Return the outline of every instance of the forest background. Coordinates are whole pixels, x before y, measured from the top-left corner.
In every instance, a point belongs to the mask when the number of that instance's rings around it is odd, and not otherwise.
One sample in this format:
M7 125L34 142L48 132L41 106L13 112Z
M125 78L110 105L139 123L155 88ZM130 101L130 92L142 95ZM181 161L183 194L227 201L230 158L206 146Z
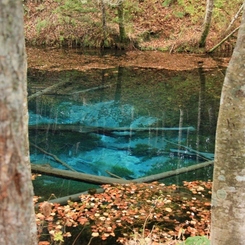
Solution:
M229 27L233 20L242 3L241 1L231 1L227 4L216 2L213 20L207 42L206 49L199 49L199 40L201 35L204 15L205 13L205 1L200 2L188 1L170 1L158 2L146 1L134 3L128 3L124 1L124 14L119 16L120 11L116 2L114 6L95 2L79 1L35 1L24 4L25 9L26 31L26 40L28 45L40 45L56 47L66 47L107 48L125 48L129 49L137 48L143 50L156 50L174 52L192 52L208 50L221 40L228 32ZM65 236L59 231L59 227L55 226L52 241L62 242ZM225 49L232 49L234 44L235 36L225 42ZM122 23L125 28L126 39L122 41L121 34ZM235 30L239 25L239 21L234 22L230 31ZM40 220L41 227L43 227L42 218L51 215L48 211L48 215L41 216ZM91 237L96 237L98 233L95 229ZM166 212L173 211L167 208ZM166 12L160 14L161 10ZM139 9L135 10L136 5ZM125 7L127 3L129 7Z
M238 27L240 23L240 14L239 10L242 5L242 0L219 0L215 1L213 11L211 24L206 44L206 48L199 49L199 43L202 32L206 8L206 1L188 0L135 0L131 1L127 0L105 0L101 1L89 0L34 0L36 1L24 0L23 4L25 12L25 36L27 45L61 47L111 48L119 48L147 50L156 50L172 52L201 52L209 50L226 36ZM222 46L221 52L233 49L237 35L232 35Z

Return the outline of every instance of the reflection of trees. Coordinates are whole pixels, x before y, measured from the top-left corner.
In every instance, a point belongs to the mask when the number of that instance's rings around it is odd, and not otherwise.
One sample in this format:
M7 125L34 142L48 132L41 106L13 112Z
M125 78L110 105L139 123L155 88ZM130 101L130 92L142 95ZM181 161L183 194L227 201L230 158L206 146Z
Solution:
M118 68L118 72L117 81L115 95L115 102L118 103L120 102L121 96L122 83L123 77L123 70L124 68L120 66Z
M184 114L183 117L183 126L193 126L197 125L197 135L193 133L189 135L188 143L194 148L196 141L200 146L205 145L205 141L204 137L214 136L219 92L215 84L219 84L218 76L214 75L214 71L206 74L203 68L189 72L172 72L164 70L144 69L138 69L126 67L118 67L117 70L113 69L109 69L93 70L92 72L80 73L68 73L72 80L76 80L76 83L62 90L56 92L60 95L56 97L46 96L42 96L37 100L35 105L29 105L31 110L43 116L54 118L68 114L70 107L69 105L61 107L59 105L63 93L65 96L66 90L70 95L74 90L76 97L76 102L84 101L84 106L89 106L97 102L102 102L111 101L112 103L107 103L107 106L116 106L118 112L123 112L122 118L125 119L124 113L126 109L123 105L132 105L131 116L131 121L139 115L150 117L156 117L160 119L155 126L160 127L176 127L180 121L180 107ZM51 75L56 79L62 79L53 73L51 74L45 73L46 79L42 77L43 80L50 80ZM77 92L93 88L102 88L95 90L90 90L85 93L79 93ZM196 83L198 74L200 87ZM107 88L106 85L112 85L112 87ZM162 131L158 133L165 135ZM212 149L211 143L208 147ZM107 114L110 116L112 111ZM64 77L64 73L60 74ZM116 113L115 109L112 113ZM83 81L81 84L81 77Z
M198 110L197 127L197 131L196 146L196 150L199 151L200 143L200 129L203 117L204 108L205 100L205 82L206 84L205 74L202 67L203 63L200 62L199 65L199 70L198 68L200 80L200 88L198 102Z

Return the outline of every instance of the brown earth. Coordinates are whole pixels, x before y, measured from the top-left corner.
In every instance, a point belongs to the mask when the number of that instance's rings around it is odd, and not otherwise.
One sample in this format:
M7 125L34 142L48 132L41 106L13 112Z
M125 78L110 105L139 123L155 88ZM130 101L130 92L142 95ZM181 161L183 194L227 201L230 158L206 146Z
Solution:
M206 1L183 0L182 6L178 1L145 0L137 2L132 2L141 10L131 14L133 18L130 25L133 25L126 31L131 41L137 40L138 46L141 50L158 50L171 52L191 52L195 51L202 52L205 50L198 50L198 42L200 38L205 11ZM70 47L74 47L74 42L79 43L85 35L91 36L91 40L96 46L96 40L98 39L97 43L98 47L101 39L101 31L94 26L87 28L84 22L80 21L73 25L69 23L59 23L59 14L54 11L61 4L57 1L53 0L44 0L42 1L28 1L25 5L25 21L26 39L27 45L42 45L56 47L66 45ZM224 31L238 9L234 8L232 4L234 0L230 0L230 4L226 3L226 8L216 9L214 13L214 20L210 30L206 45L206 50L212 48L221 39L221 35ZM118 35L118 25L109 23L108 27L113 35ZM230 39L224 44L225 48L232 49L235 39ZM79 19L79 14L67 12L65 16L74 19ZM101 17L98 12L97 15L89 13L89 18L98 21ZM239 26L239 21L237 21L233 28ZM236 0L236 6L239 6ZM34 2L42 2L37 4Z
M81 53L79 49L63 50L50 48L42 49L27 47L28 61L28 67L40 70L58 71L65 70L78 70L83 71L91 69L106 69L121 66L128 66L142 68L169 69L167 70L190 70L198 68L201 63L204 69L227 67L230 58L215 58L206 55L186 54L170 54L165 52L155 51L128 51L123 54L124 55L116 56L112 54L103 55L93 55Z

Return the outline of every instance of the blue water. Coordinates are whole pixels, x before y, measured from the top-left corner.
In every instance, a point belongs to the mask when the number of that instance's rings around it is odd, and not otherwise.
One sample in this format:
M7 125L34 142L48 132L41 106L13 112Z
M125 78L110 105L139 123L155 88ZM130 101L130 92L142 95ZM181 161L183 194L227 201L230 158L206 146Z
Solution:
M217 70L203 71L201 78L198 70L177 72L162 70L121 68L119 73L112 69L105 70L110 75L104 76L105 71L95 70L89 73L68 71L61 73L35 73L30 77L29 88L30 93L34 93L39 90L39 86L46 87L50 86L50 80L70 77L71 84L67 87L63 87L50 94L43 95L29 102L29 125L33 127L30 131L30 142L55 155L76 171L97 175L109 176L108 171L127 179L137 178L196 164L206 160L213 159L216 123L219 105L219 99L223 78ZM51 157L41 152L36 147L31 147L31 162L37 164L49 164L54 168L67 169ZM69 130L54 130L59 125L75 125L82 128L81 132ZM203 171L203 178L211 178L210 171ZM40 130L37 125L45 125L45 129ZM90 88L96 88L90 91L81 92ZM192 149L202 153L197 155ZM103 90L97 87L106 85Z

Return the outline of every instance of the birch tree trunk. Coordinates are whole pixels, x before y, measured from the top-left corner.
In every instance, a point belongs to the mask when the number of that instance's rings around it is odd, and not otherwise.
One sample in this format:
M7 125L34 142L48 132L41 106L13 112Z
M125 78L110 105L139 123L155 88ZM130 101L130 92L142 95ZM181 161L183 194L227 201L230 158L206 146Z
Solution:
M214 245L227 245L229 244L244 245L245 223L245 12L244 10L242 21L238 35L237 43L230 62L227 71L222 91L217 129L213 182L211 232L211 243Z
M21 245L19 244L31 245L36 244L36 230L33 200L33 192L29 159L28 132L27 124L28 120L27 112L26 69L26 60L24 38L22 0L9 0L7 1L0 1L0 188L0 244L9 245Z
M205 0L207 1L206 8L205 16L204 21L203 28L199 44L200 49L201 48L205 47L206 43L206 39L208 35L211 23L212 13L213 12L214 0Z

